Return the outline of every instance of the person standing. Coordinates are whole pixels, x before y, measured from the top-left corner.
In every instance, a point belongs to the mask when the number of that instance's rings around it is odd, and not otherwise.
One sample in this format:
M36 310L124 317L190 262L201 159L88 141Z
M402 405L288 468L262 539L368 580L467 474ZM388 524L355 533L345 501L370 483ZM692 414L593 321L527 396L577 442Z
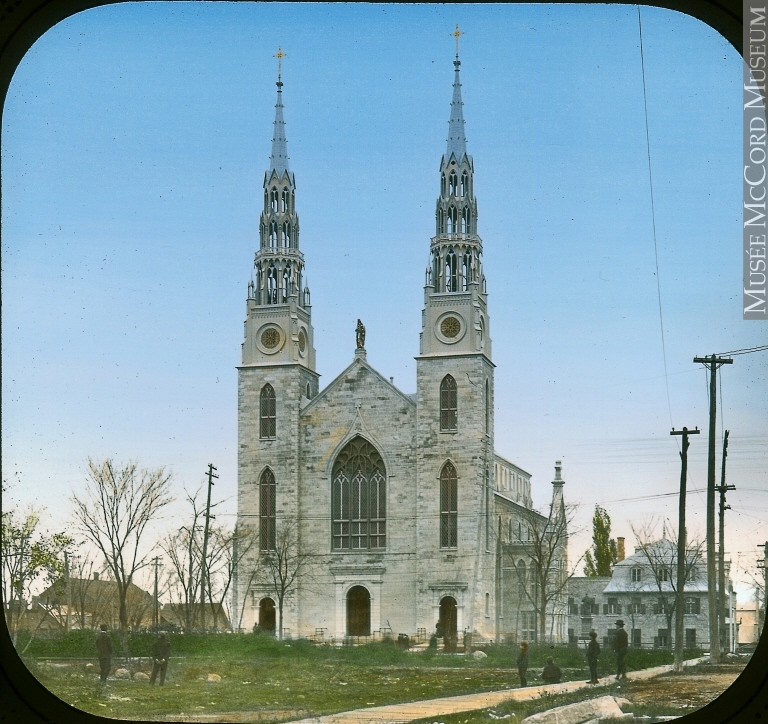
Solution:
M616 654L617 673L616 677L617 681L620 679L626 679L625 657L628 649L628 633L623 629L624 624L623 620L619 619L616 622L617 631L614 641L614 650Z
M590 641L587 648L587 659L590 671L590 680L586 683L596 684L598 683L597 668L600 651L600 646L597 640L597 632L593 630L590 633Z
M520 651L517 658L517 665L520 682L520 687L526 687L527 683L526 674L527 674L529 645L527 641L522 641L520 645Z
M113 650L112 642L106 625L102 624L96 640L96 646L98 654L100 667L100 684L106 683L109 674L111 670L111 661Z
M171 647L167 632L162 632L155 643L152 650L153 662L153 668L150 680L150 685L154 685L159 672L160 675L160 686L164 685L165 679Z

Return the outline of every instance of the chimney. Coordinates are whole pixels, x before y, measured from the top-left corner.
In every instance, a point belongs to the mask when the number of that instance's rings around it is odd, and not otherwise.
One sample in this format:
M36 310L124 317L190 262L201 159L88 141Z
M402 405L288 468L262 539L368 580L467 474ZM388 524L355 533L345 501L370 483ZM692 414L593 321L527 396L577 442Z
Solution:
M617 537L617 557L619 563L625 559L625 537Z
M99 579L99 572L94 572L93 575L93 580L98 581Z

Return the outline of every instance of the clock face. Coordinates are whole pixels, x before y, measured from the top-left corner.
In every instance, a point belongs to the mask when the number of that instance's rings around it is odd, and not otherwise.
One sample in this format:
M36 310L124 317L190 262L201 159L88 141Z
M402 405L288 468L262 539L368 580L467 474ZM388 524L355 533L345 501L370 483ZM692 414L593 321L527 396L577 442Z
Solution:
M305 353L307 346L307 338L304 330L302 328L299 333L298 339L298 343L299 351L302 355Z
M264 347L268 349L274 349L280 342L280 334L277 329L270 327L263 331L261 337L261 342Z
M440 327L441 334L450 340L456 338L461 330L461 325L458 319L453 316L447 316L442 321Z

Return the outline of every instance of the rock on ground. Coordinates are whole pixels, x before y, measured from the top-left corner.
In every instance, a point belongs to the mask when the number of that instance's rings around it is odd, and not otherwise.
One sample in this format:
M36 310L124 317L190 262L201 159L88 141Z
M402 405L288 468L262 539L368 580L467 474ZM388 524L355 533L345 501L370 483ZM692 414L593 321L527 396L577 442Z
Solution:
M126 679L130 678L130 673L128 669L122 668L118 668L114 673L114 677L118 679Z
M217 674L213 673L209 673L207 677L207 681L212 682L220 682L221 680L221 676Z
M527 717L523 720L522 724L583 724L604 719L620 719L628 717L622 711L612 696L604 696L598 698L553 708Z
M473 653L472 655L475 660L482 660L487 658L487 654L484 652L479 650L474 652Z
M149 675L143 672L137 672L134 676L135 681L136 680L147 681L151 678L150 677Z

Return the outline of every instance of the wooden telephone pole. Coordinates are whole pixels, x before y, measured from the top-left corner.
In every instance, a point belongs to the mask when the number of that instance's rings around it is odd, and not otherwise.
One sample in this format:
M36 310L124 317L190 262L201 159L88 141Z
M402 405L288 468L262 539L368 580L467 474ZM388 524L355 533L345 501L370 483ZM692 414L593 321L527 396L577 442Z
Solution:
M686 573L685 559L687 542L685 523L685 511L687 476L687 452L689 445L688 435L701 434L697 427L693 432L685 427L680 431L672 430L670 435L681 435L683 439L681 453L681 471L679 501L679 513L677 551L677 573L675 615L675 656L674 663L675 671L682 671L682 665L684 650L684 593Z
M724 554L724 511L731 508L725 502L726 491L735 490L735 485L725 485L726 462L729 431L726 430L724 434L721 475L721 483L715 490L720 494L719 505L719 530L718 567L719 617L721 649L725 650L728 646L729 637L726 632L726 626L725 619L730 610L730 606L726 605L727 597Z
M207 557L207 547L209 535L209 520L216 517L210 514L211 502L211 489L214 484L212 479L220 477L213 473L218 469L209 463L207 472L208 480L208 487L202 552L201 569L201 630L206 631L205 612L206 602L205 604L206 584L207 582L209 595L210 593L210 584Z
M715 444L716 422L716 389L717 369L724 364L732 364L734 359L721 357L714 354L708 357L694 357L694 363L703 363L710 373L709 436L707 488L707 517L706 534L708 599L710 654L710 662L719 663L720 659L720 650L715 539L715 489L716 463Z

